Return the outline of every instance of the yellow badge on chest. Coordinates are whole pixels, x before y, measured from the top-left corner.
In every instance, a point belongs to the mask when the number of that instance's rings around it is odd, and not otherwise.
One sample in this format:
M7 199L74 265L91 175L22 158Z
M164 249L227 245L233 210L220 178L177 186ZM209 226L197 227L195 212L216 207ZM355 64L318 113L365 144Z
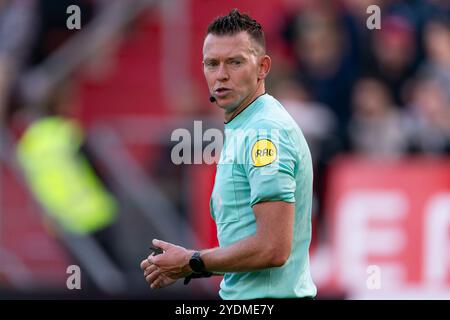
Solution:
M252 148L251 152L253 165L257 167L265 166L271 163L276 160L277 156L277 150L274 144L270 140L264 139L256 141Z

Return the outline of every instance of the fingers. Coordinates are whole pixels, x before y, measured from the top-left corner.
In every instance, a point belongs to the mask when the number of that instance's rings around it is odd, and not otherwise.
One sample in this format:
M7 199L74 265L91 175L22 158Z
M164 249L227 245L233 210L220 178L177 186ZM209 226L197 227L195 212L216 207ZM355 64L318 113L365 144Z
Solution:
M156 270L148 274L145 278L146 280L149 284L152 290L153 289L159 289L164 288L176 282L177 280L169 277L163 273L161 269L157 268Z
M143 260L140 265L141 269L144 270L154 263L152 259L153 259L154 254L153 253L146 258L148 259Z
M149 274L145 277L146 281L153 287L153 285L155 281L160 275L161 273L159 269L157 269Z
M154 264L158 264L158 263L160 260L160 255L155 255L153 254L149 256L148 257L147 259L150 265Z
M153 281L152 285L151 283L151 288L154 289L162 288L161 287L161 283L162 279L161 276L159 277Z
M154 238L152 242L153 244L153 245L162 249L165 251L169 249L170 247L175 246L172 244L161 240L155 239Z
M151 265L149 261L147 260L149 259L144 259L140 264L140 268L144 271L146 269Z
M159 268L155 265L152 265L148 267L144 270L144 277L145 277L153 272Z

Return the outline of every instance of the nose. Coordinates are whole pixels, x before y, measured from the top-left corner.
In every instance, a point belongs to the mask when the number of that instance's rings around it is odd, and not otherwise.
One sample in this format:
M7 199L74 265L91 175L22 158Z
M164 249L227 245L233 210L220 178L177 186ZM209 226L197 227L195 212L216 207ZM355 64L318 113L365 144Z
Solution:
M217 73L217 80L222 82L228 80L229 78L228 70L227 69L224 63L221 63L219 66Z

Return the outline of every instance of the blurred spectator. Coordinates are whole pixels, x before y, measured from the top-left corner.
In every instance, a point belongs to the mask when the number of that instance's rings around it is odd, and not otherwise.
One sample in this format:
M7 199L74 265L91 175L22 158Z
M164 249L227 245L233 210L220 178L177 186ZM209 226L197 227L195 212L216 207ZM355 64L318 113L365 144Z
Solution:
M427 22L434 19L438 15L443 15L450 16L450 2L447 0L399 0L395 1L389 1L388 5L383 12L391 15L401 16L409 20L414 25L417 30L422 30ZM418 36L417 40L421 40L419 32Z
M319 1L312 5L309 1L306 6L288 21L283 33L285 38L291 45L297 65L294 76L305 84L313 99L330 107L339 119L338 123L342 128L349 119L349 111L348 107L351 88L358 72L358 64L354 63L355 55L351 42L340 11L336 4L325 1Z
M318 102L312 101L311 96L303 86L297 82L286 80L280 83L276 88L275 94L286 109L298 124L302 130L307 140L312 154L313 160L316 164L322 157L325 152L324 148L327 144L326 142L334 137L337 127L337 120L334 114L330 111L328 107Z
M367 8L372 5L378 6L383 12L385 7L385 6L389 4L389 1L383 0L341 0L342 4L345 9L349 13L357 19L361 25L365 26L368 15L367 12Z
M407 149L407 138L402 126L402 118L397 106L395 106L389 91L385 84L374 78L362 78L357 83L353 91L352 101L353 113L349 126L349 137L352 149L355 152L369 155L392 156L399 156L405 153Z
M72 105L74 90L73 81L65 80L53 91L49 95L39 113L32 113L28 110L24 109L19 112L27 115L28 124L21 135L17 138L16 147L17 158L29 188L32 193L44 210L43 218L49 233L57 235L61 239L65 238L64 234L72 236L70 247L66 241L62 241L62 245L66 247L67 251L81 268L89 269L100 260L98 254L94 254L89 258L92 263L87 264L80 253L82 242L78 244L78 239L85 238L91 239L104 254L108 262L106 266L122 271L130 270L130 264L119 247L121 240L119 236L120 229L119 220L120 203L110 187L102 169L92 154L84 132L80 124L71 116L74 112ZM77 250L72 249L80 244ZM87 276L90 281L91 273Z
M382 14L386 12L387 1L383 0L342 0L343 11L343 15L351 40L351 46L356 50L354 59L354 63L358 63L361 67L365 65L369 62L368 60L371 55L372 48L370 48L371 39L376 31L368 29L366 26L369 15L366 10L371 6L375 5L379 7Z
M367 67L365 71L370 74L373 75L385 83L397 106L402 106L403 102L401 98L402 88L407 80L414 74L416 68L417 50L416 36L414 26L405 18L401 16L389 16L382 20L382 29L374 31L372 44L372 50L373 54L371 63Z
M408 106L407 129L410 138L411 150L415 152L429 153L433 154L450 153L450 100L448 94L448 90L445 89L441 83L434 79L428 78L420 78L413 86Z
M450 16L445 19L439 19L430 21L426 26L424 33L424 38L426 53L426 60L420 69L419 73L425 77L430 77L435 79L442 84L443 88L450 99Z

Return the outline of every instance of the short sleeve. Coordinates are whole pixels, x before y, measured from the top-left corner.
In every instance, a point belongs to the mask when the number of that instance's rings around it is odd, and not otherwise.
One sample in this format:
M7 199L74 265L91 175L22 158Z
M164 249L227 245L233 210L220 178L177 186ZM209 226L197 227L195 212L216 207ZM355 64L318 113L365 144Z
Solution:
M250 205L265 201L276 201L295 202L296 179L295 179L299 155L292 138L293 134L289 129L283 128L275 122L269 121L264 121L259 123L255 134L249 135L245 145L246 150L244 152L246 160L244 165L246 174L250 185L251 193Z

